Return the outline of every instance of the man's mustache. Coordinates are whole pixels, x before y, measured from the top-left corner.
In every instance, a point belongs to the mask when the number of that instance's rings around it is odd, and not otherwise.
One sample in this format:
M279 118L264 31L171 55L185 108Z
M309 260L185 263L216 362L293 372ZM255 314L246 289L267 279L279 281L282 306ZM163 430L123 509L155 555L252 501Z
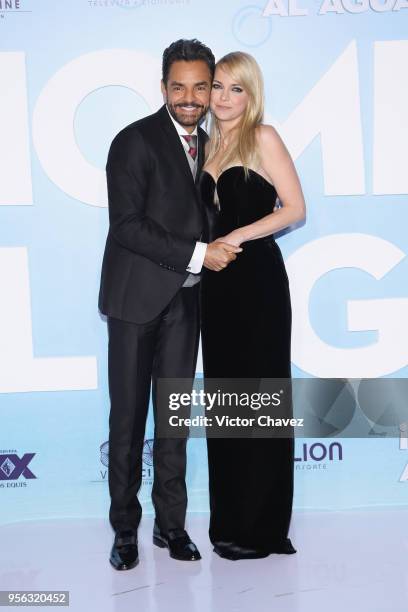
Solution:
M174 105L172 105L176 108L187 106L191 106L198 109L204 108L204 105L196 104L198 103L186 102L181 102L183 103L178 103Z

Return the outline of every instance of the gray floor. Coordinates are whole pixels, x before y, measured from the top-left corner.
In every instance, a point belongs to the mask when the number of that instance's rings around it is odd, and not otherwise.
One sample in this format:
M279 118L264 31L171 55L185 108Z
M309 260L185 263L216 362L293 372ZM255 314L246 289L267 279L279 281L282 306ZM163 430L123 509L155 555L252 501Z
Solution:
M408 610L408 508L333 512L294 513L290 537L299 553L289 556L272 555L265 559L233 562L219 558L212 550L207 537L208 515L189 515L188 530L199 547L203 558L200 562L184 563L170 559L167 551L151 546L152 518L144 518L139 532L140 562L138 568L125 572L115 572L107 562L113 533L106 521L97 520L39 521L5 525L1 529L0 590L70 590L70 611L125 612L129 611L192 612L270 612L402 612Z

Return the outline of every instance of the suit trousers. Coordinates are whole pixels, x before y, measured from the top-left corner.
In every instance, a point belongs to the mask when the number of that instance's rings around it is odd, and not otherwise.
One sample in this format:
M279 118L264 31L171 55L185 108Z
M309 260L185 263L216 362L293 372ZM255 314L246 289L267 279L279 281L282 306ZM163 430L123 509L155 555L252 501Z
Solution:
M192 287L181 288L168 305L158 316L148 323L138 324L108 317L109 344L108 349L108 366L109 388L111 406L109 420L109 488L111 499L109 518L114 530L137 529L141 518L142 510L137 494L142 482L142 455L151 384L154 419L157 415L156 396L157 381L161 378L194 378L199 340L199 284ZM158 525L163 533L184 527L187 504L187 494L185 481L186 465L186 438L172 439L155 437L153 448L154 482L152 492L152 499Z

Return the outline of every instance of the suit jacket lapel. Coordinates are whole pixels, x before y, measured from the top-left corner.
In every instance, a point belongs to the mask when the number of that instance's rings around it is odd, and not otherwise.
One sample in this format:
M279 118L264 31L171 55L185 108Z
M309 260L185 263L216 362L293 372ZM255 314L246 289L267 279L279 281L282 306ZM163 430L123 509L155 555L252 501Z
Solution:
M174 157L177 167L194 192L195 193L194 177L193 176L187 159L185 151L181 142L180 137L169 116L165 104L157 113L169 144L169 154Z
M205 159L205 151L206 133L200 128L198 128L198 149L197 166L197 170L195 180L196 184L198 182L202 168L204 164Z

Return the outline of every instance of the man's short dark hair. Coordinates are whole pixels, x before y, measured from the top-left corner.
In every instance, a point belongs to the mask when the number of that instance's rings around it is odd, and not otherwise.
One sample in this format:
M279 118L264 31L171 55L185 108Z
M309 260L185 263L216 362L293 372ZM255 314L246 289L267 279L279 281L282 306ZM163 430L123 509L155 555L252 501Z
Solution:
M162 78L165 85L166 85L171 66L175 61L194 61L201 60L205 62L210 70L211 78L213 78L215 69L215 59L213 54L209 47L208 47L196 39L186 40L188 39L179 39L171 44L163 53L162 70Z

